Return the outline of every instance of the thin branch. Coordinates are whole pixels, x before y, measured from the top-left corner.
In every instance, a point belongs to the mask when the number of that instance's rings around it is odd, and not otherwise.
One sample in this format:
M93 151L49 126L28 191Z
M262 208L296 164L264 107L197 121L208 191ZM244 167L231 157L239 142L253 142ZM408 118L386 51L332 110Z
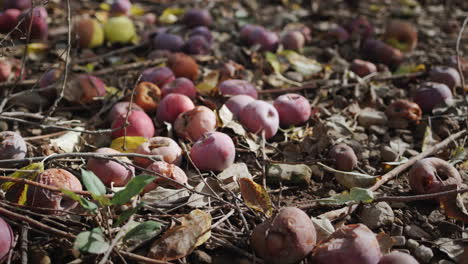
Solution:
M423 200L430 200L454 194L459 194L463 193L468 192L468 188L464 188L456 190L458 189L453 190L434 193L428 194L419 195L407 196L387 196L381 197L374 199L374 202L409 202Z
M67 21L68 33L67 48L65 60L64 78L60 89L59 95L55 100L53 104L50 109L46 115L44 119L44 121L48 119L49 116L53 115L59 103L63 98L68 79L70 64L70 58L72 43L71 44L72 38L72 31L71 26L72 28L71 17L71 10L70 1L68 0L66 1L67 9Z

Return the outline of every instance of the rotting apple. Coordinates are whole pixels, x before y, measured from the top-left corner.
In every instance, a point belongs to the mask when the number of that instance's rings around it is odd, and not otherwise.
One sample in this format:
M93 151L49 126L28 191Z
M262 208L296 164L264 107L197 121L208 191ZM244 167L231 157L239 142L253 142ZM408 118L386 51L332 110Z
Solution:
M20 17L21 11L17 9L8 9L1 13L0 14L0 33L6 34L7 33L11 32L17 25L19 21L18 20L19 15Z
M404 128L410 123L414 123L418 124L421 119L422 115L422 111L418 104L404 99L400 99L391 103L386 109L385 113L388 118L390 126L396 128Z
M367 18L363 16L360 16L353 19L347 24L346 25L347 31L353 36L358 36L362 39L365 39L373 36L374 34L374 28Z
M302 50L304 46L306 41L304 36L301 32L297 31L290 31L283 35L281 39L281 44L283 45L284 49L293 50Z
M453 88L461 85L461 78L459 73L457 69L451 67L443 66L436 66L432 68L431 69L428 74L428 81L433 82L446 84L450 89L454 89Z
M161 90L162 94L162 98L169 94L174 93L182 94L187 96L192 100L196 99L197 93L196 88L194 84L190 79L184 77L181 77L177 78L173 81L169 83L164 85Z
M22 32L27 35L29 31L29 40L36 40L44 42L48 39L48 28L47 19L48 15L47 10L43 7L33 7L32 11L28 10L23 11L18 18L18 21L24 20L23 21L20 26Z
M125 118L125 117L129 112L130 102L125 101L123 102L119 102L114 105L109 113L109 120L113 121L121 117ZM131 111L137 110L140 111L144 111L141 107L135 104L132 104Z
M280 210L276 216L255 227L252 233L250 241L255 252L268 263L275 264L291 264L296 263L305 258L314 248L316 241L316 231L313 223L308 215L303 211L294 207L285 207Z
M183 185L187 184L188 179L184 171L176 165L172 164L162 161L155 161L149 165L146 169L153 171L157 178L151 183L146 186L143 191L145 193L150 191L154 189L159 186L173 188L178 189L182 188Z
M398 49L404 52L409 52L415 49L417 45L418 40L418 36L416 27L412 24L408 22L400 20L392 20L387 24L383 38L385 42Z
M213 39L213 36L210 30L205 26L198 26L196 27L190 31L189 37L191 37L197 35L204 37L208 43L211 43Z
M11 159L22 159L26 157L27 151L27 146L25 141L22 136L18 133L13 131L4 131L0 133L0 160Z
M174 129L179 137L188 140L195 141L202 137L205 133L215 131L217 126L217 116L212 110L205 106L195 106L195 108L185 112L181 113L177 118L174 123Z
M248 46L250 46L254 44L253 33L256 30L263 28L263 27L257 25L247 24L248 25L244 25L240 30L239 37L242 43Z
M163 33L165 32L157 34L154 38L153 37L152 44L155 49L164 50L168 50L172 52L177 52L181 51L184 45L184 40L179 36L175 34L165 33Z
M335 145L331 148L331 149L329 153L329 158L333 161L334 165L337 170L346 171L351 171L357 166L358 160L356 155L354 151L351 147L346 144L342 143L339 144Z
M404 58L403 53L399 50L393 47L378 39L368 38L362 42L361 49L361 54L367 59L375 63L380 63L384 64L390 68L395 69L400 65Z
M279 116L280 124L284 126L297 125L301 125L308 121L311 115L311 107L309 102L306 98L299 94L289 93L280 96L276 98L274 102L274 106L278 112Z
M103 27L100 22L96 19L89 18L85 18L80 20L76 26L76 32L78 36L79 42L79 46L82 48L93 48L102 46L104 42L104 31Z
M128 16L130 13L132 5L130 1L128 0L114 0L112 4L109 12L111 16L123 16L121 15Z
M266 102L259 100L255 100L243 108L240 114L240 121L243 126L247 128L248 131L261 135L264 132L265 139L268 139L272 137L277 133L279 126L279 116L278 112L274 106Z
M155 67L149 68L143 71L141 75L140 81L143 82L150 82L155 84L159 87L161 87L166 84L174 80L175 78L173 71L169 68L160 66L162 67Z
M182 19L182 23L191 28L199 26L209 26L212 24L213 20L208 10L192 8L193 9L190 9L186 12L185 13Z
M366 226L362 224L351 224L340 227L325 240L319 243L314 249L310 258L311 263L320 264L377 264L382 256L380 249L380 246L375 234Z
M183 51L188 54L199 55L205 55L210 53L211 47L210 43L204 36L200 35L193 35L189 37L189 38L186 42L183 47Z
M94 158L90 158L87 164L87 168L91 171L108 187L112 186L119 187L125 186L134 176L134 167L130 165L125 166L115 161L106 159ZM99 148L93 153L100 154L116 154L120 153L119 151L109 148ZM125 163L132 163L127 157L112 157L118 160Z
M155 128L153 122L149 116L143 111L134 110L129 113L128 118L126 118L126 115L117 116L112 123L111 128L113 129L112 136L113 139L124 136L139 136L149 138L153 137L155 132ZM128 122L128 126L124 126L126 121Z
M45 210L46 213L57 214L59 210L70 210L74 208L78 205L78 202L58 192L54 192L40 187L30 185L28 189L27 201L27 205L37 208L42 212L41 208L50 209L55 211ZM82 186L78 178L68 171L63 169L52 168L44 171L37 176L36 181L39 183L62 189L74 191L82 191Z
M3 263L7 257L12 247L14 240L14 234L9 224L1 217L0 218L0 263Z
M193 81L197 80L199 73L199 67L196 61L192 57L187 55L183 53L175 53L170 55L167 62L168 66L173 72L176 77L184 77L189 79Z
M32 7L32 1L30 0L3 0L3 8L6 9L16 9L23 10L28 9Z
M0 82L2 82L9 81L12 74L12 66L9 60L5 60L3 59L1 60L0 61Z
M378 263L379 264L419 264L419 262L412 256L406 253L405 253L398 251L392 251L392 252L383 256Z
M135 103L147 112L155 112L161 99L161 91L158 86L150 82L140 82L135 89L134 97Z
M203 171L221 171L233 164L235 157L235 147L233 142L231 138L226 134L219 132L209 132L202 136L192 147L190 153L190 157L194 165L199 169Z
M443 186L450 185L455 184L453 185L461 186L462 180L458 170L449 163L441 159L433 157L422 159L415 163L411 168L408 174L409 182L411 188L415 193L420 194L427 194L437 192L441 190Z
M79 102L84 104L93 102L97 97L103 97L106 93L106 86L103 80L95 76L88 74L80 74L72 81L72 85L70 87L70 93L77 95L71 97L76 100L77 96Z
M345 28L341 26L337 26L337 27L331 29L326 33L327 38L336 40L337 41L340 43L347 41L350 37L349 33Z
M156 117L159 122L166 122L173 123L176 119L178 115L182 113L190 110L196 107L190 98L182 94L173 93L166 96L161 100L159 105L157 111Z
M450 89L447 85L441 83L429 82L425 82L420 85L413 93L413 98L414 102L418 104L423 111L424 112L429 113L438 105L444 105L442 104L448 105L452 104L452 97L453 99L452 93Z
M248 95L244 94L238 94L240 95L235 95L231 97L227 100L225 104L237 119L238 119L243 108L256 99Z
M249 82L245 80L235 79L229 79L231 80L226 80L219 84L218 89L222 96L236 95L243 94L248 95L255 99L257 99L258 95L258 93L254 85Z
M40 94L45 96L49 98L53 98L57 95L58 87L57 83L58 84L63 72L60 68L53 68L46 72L41 78L39 82L39 88L51 88L46 90L40 91ZM56 85L57 87L53 87L51 86Z
M351 64L350 66L350 70L360 77L364 77L372 73L373 73L377 72L377 68L376 65L371 62L358 59L354 59Z
M251 39L254 46L257 45L260 47L260 51L266 51L275 52L278 47L279 43L279 39L278 34L272 31L267 30L262 27L258 27L260 28L257 28L252 31L250 39Z
M149 155L158 155L162 156L163 160L168 163L174 164L179 166L182 160L182 150L178 144L172 139L167 137L154 137L143 143L137 148L135 152L140 154ZM153 161L149 159L141 157L135 157L134 160L137 165L142 167L146 167L150 165Z

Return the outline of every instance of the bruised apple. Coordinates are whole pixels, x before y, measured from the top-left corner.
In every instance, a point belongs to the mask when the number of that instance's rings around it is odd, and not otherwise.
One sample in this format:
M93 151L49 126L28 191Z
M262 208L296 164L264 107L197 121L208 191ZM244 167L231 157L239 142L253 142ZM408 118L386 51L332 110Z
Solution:
M382 255L379 244L375 234L366 226L362 224L351 224L343 226L330 235L326 240L318 244L315 248L310 259L311 263L318 264L377 264L379 261Z
M309 216L303 211L294 207L285 207L274 217L255 227L251 236L251 243L254 251L268 263L275 264L291 264L296 263L305 258L313 249L315 245L317 236L315 228Z
M448 185L454 184L461 187L462 180L458 170L449 163L441 159L432 157L420 160L413 165L408 174L409 182L411 189L418 194L427 194L437 192L441 190L443 186Z

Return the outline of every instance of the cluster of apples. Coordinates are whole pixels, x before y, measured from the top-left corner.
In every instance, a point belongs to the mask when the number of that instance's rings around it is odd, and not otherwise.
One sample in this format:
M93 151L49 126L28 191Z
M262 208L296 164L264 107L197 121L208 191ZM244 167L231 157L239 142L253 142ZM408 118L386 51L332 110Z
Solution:
M117 103L110 112L109 116L112 121L111 128L113 129L112 138L116 138L124 136L136 136L148 138L148 142L142 144L135 152L142 154L162 155L164 161L153 162L147 159L135 158L134 163L139 166L165 176L157 179L150 189L162 184L178 187L187 182L187 175L178 167L182 160L182 149L172 138L155 136L155 125L154 120L160 124L164 122L171 124L178 138L193 143L189 156L195 167L203 171L221 171L233 164L235 157L235 146L232 139L227 134L216 131L218 122L217 116L213 110L203 105L195 105L197 91L192 80L172 71L177 64L171 63L171 58L180 57L194 59L182 53L173 53L169 59L169 67L162 66L150 68L143 71L134 92L134 103L131 109L128 101ZM272 104L258 99L258 93L254 85L246 80L236 79L229 79L219 83L218 90L223 97L227 97L226 106L247 130L253 133L264 134L266 139L272 138L278 131L279 126L301 125L309 120L311 113L311 106L306 98L298 94L286 94L278 97ZM123 186L133 177L134 171L116 162L90 159L88 169L92 170L106 185ZM98 150L104 153L116 152L115 150L105 148ZM167 181L168 178L179 183Z
M9 0L3 2L3 11L0 15L0 33L6 34L11 33L12 37L17 38L28 38L34 41L46 41L48 37L48 24L47 22L48 14L46 9L42 7L34 7L31 11L31 1L25 0ZM29 31L29 36L24 33Z
M321 264L339 264L343 263L356 264L419 264L411 255L401 252L395 251L383 256L376 235L366 226L362 224L353 224L345 225L339 228L333 233L321 241L317 241L317 233L313 223L309 216L303 211L294 207L285 207L280 210L277 215L256 226L252 233L250 242L256 254L264 259L267 263L278 264L290 264L297 263L306 258L312 263Z

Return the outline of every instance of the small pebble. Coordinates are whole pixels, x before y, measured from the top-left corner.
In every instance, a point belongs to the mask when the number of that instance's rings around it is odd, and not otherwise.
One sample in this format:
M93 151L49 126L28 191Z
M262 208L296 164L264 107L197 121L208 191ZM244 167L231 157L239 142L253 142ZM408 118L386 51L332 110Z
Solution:
M408 239L406 243L406 247L412 251L416 249L419 245L419 244L416 240L412 239Z
M425 231L420 227L416 225L412 224L414 225L405 226L404 233L405 231L405 235L411 238L416 239L429 238L431 237L430 234Z
M392 208L385 202L381 202L374 204L368 204L363 206L361 210L359 215L363 223L371 229L374 229L386 225L392 224L394 220L394 214Z
M422 262L425 263L429 263L429 262L432 258L434 255L431 249L430 248L423 245L421 245L414 251L414 255Z
M394 241L394 246L401 247L405 246L406 242L406 238L403 236L392 236L392 240Z
M397 225L393 225L391 231L390 235L391 234L393 236L402 236L403 232L403 226Z

